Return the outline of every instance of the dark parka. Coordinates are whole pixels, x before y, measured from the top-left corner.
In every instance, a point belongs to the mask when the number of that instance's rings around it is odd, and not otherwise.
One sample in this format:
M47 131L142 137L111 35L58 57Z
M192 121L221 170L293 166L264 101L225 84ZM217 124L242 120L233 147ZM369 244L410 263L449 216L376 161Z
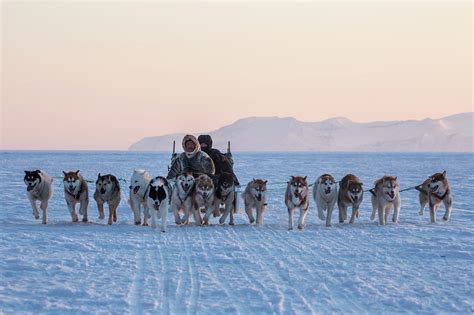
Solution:
M194 136L190 135L186 135L183 139L182 144L184 152L177 157L173 161L166 179L174 179L185 171L189 171L194 173L196 175L206 174L209 175L214 175L215 171L214 163L210 157L206 153L201 151L200 144ZM195 144L195 148L193 152L186 152L185 145L187 141L193 141Z

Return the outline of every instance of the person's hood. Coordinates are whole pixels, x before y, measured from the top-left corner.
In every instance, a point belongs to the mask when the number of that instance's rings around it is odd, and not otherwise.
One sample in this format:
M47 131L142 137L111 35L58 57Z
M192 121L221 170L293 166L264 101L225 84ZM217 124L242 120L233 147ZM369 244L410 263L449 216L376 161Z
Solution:
M198 138L198 140L200 144L204 143L207 144L207 148L202 148L203 151L210 151L208 150L212 149L213 141L210 135L200 135Z
M186 154L187 158L191 158L195 156L201 149L199 142L193 135L187 135L183 138L182 145L183 149L185 154ZM193 141L195 145L195 148L193 152L187 152L186 150L185 143L188 141Z

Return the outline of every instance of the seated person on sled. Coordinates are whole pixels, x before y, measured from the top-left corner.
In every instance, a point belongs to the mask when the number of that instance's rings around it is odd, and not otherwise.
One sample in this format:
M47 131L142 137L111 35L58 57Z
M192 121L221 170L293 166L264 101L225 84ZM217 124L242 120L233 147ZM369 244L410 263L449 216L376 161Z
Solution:
M233 170L233 162L232 155L229 150L227 153L223 154L218 149L212 148L213 141L210 135L200 135L198 138L201 148L201 150L209 155L213 162L215 167L215 174L217 178L223 173L229 173L233 175L235 185L238 186L240 185L238 180Z
M182 174L185 170L193 172L195 177L204 174L206 174L212 177L215 172L215 168L214 164L212 160L206 153L201 151L200 145L198 141L194 136L190 135L186 135L183 139L182 144L184 152L174 158L168 174L166 179L173 179Z

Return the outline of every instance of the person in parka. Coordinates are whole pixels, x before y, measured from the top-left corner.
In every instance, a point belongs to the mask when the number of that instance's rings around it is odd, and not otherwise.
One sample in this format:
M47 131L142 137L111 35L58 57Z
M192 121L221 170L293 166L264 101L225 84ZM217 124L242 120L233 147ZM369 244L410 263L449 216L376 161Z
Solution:
M234 184L237 186L241 186L233 170L233 162L232 155L230 152L223 154L219 150L212 147L213 141L210 135L200 135L198 138L201 148L201 150L209 155L213 161L215 168L215 173L216 177L223 173L228 173L232 174L234 179Z
M214 164L212 160L206 153L201 151L200 145L198 141L194 136L190 135L186 135L182 141L182 145L184 152L182 153L176 158L173 161L167 176L167 179L173 179L182 174L185 170L193 172L194 176L198 176L202 174L213 176L215 172L215 168Z

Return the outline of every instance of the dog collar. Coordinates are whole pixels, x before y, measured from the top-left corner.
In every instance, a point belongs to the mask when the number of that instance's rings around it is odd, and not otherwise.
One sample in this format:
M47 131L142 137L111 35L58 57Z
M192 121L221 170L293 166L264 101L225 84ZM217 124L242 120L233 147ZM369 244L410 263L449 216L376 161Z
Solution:
M449 187L442 196L440 196L434 193L431 194L436 198L440 200L444 200L447 195L449 192Z

